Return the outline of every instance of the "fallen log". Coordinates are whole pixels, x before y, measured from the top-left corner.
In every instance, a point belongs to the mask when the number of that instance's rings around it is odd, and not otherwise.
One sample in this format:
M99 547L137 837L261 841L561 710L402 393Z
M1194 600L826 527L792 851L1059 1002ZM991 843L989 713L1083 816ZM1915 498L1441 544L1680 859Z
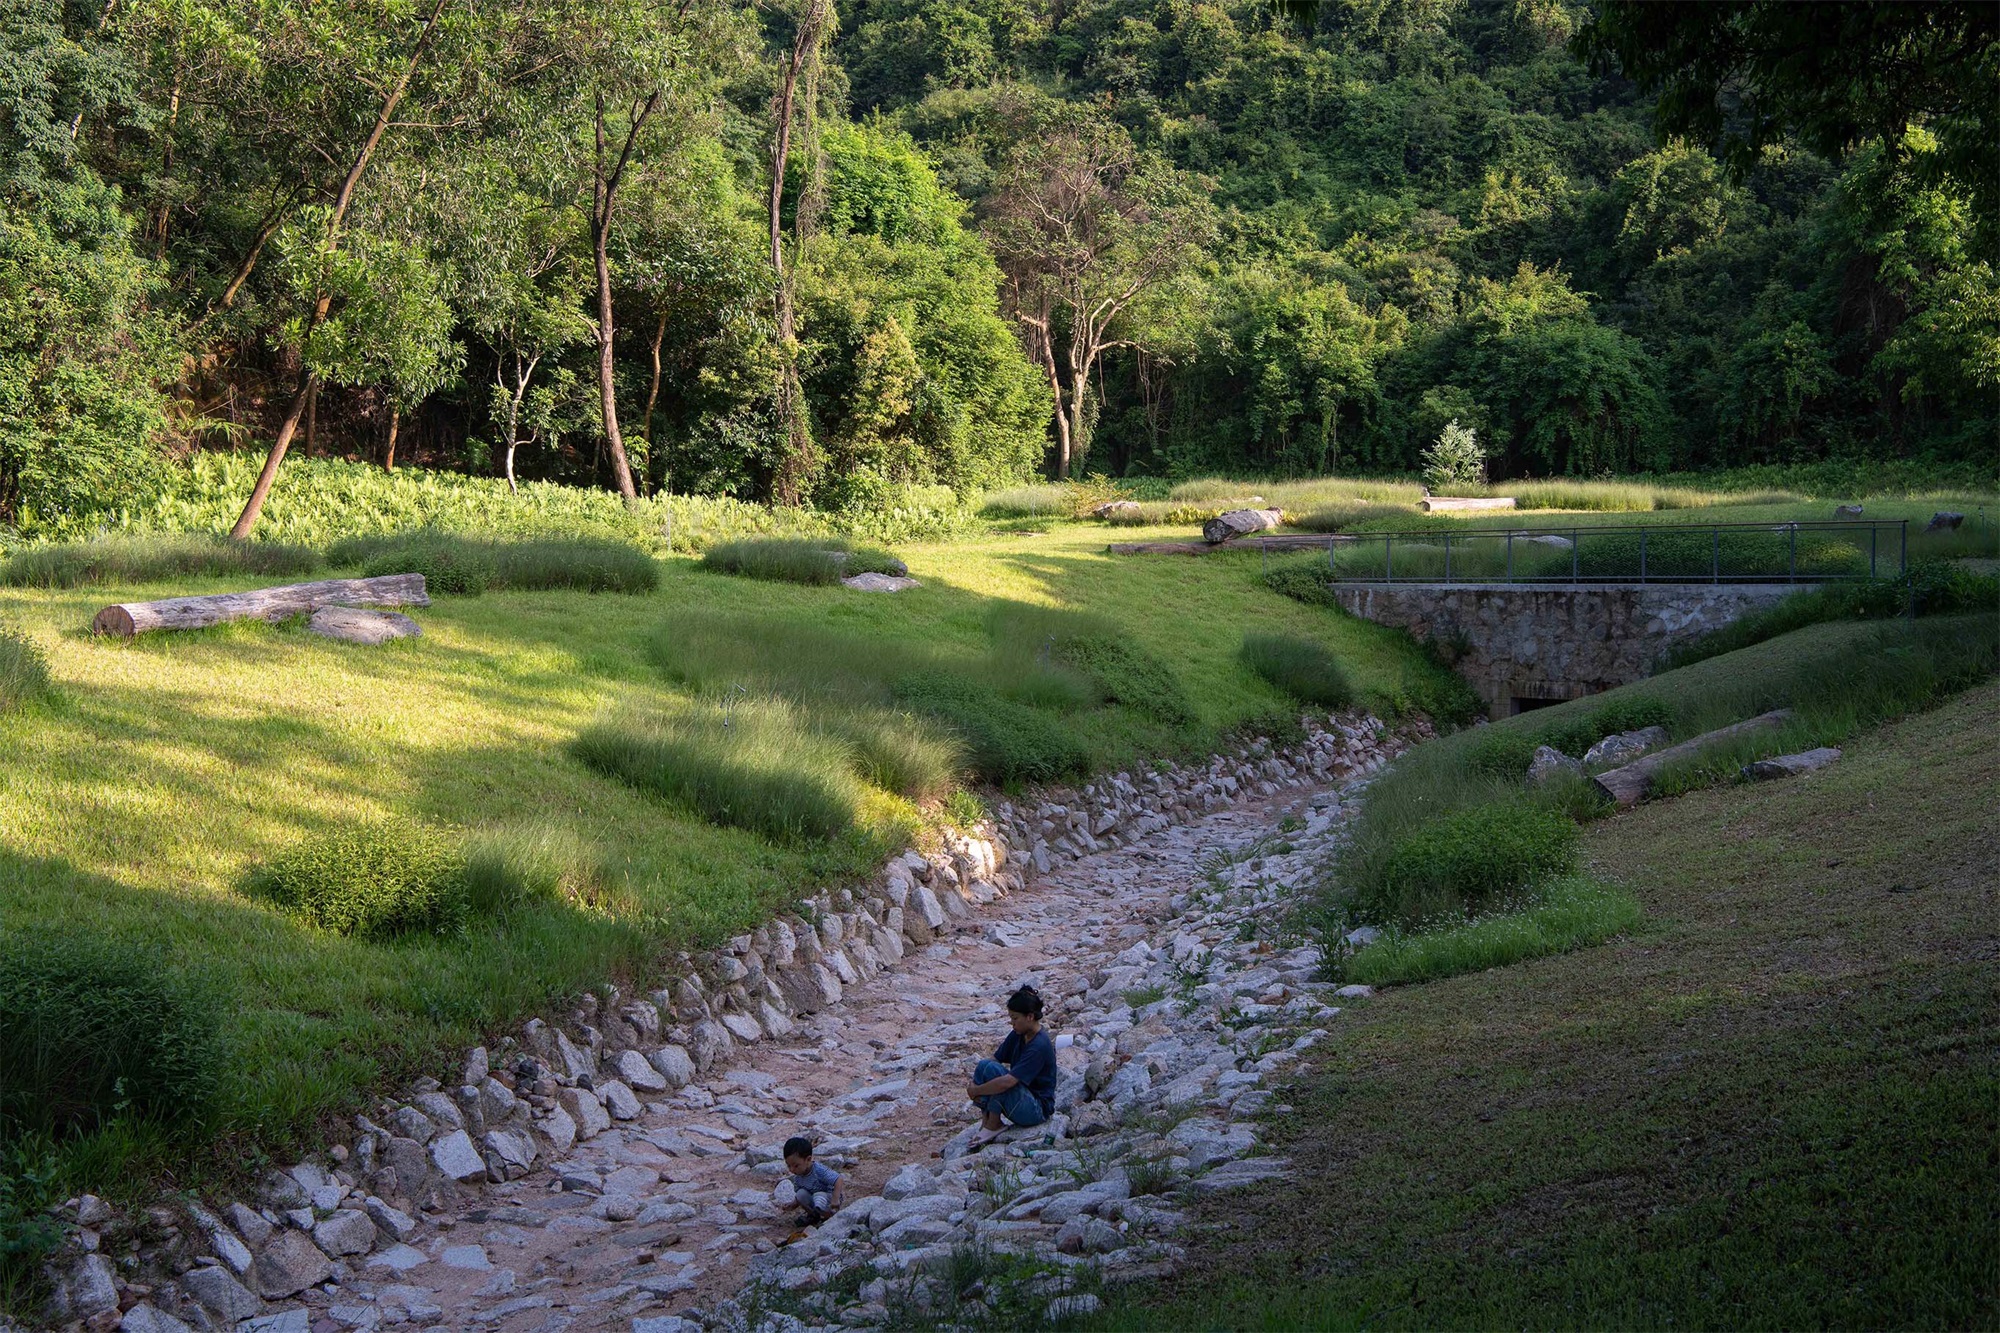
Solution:
M1143 542L1111 543L1106 548L1107 554L1120 555L1159 554L1204 555L1221 548L1197 542L1149 541Z
M1151 541L1107 544L1106 553L1116 555L1168 554L1187 555L1204 555L1227 550L1257 549L1267 551L1323 550L1332 545L1346 545L1354 543L1357 539L1345 534L1278 534L1266 536L1242 537L1215 544L1181 541Z
M1690 758L1713 745L1755 732L1780 728L1792 715L1791 709L1778 709L1693 738L1662 750L1655 751L1629 764L1597 775L1594 780L1598 789L1622 808L1636 804L1648 794L1657 775L1672 764Z
M1420 503L1420 508L1425 512L1467 511L1511 509L1516 508L1516 500L1512 497L1480 498L1426 497Z
M236 593L173 598L150 602L110 605L99 611L92 621L92 632L128 637L152 631L197 629L240 619L280 620L292 615L307 614L328 606L429 606L423 574L410 573L358 579L345 579L279 586Z

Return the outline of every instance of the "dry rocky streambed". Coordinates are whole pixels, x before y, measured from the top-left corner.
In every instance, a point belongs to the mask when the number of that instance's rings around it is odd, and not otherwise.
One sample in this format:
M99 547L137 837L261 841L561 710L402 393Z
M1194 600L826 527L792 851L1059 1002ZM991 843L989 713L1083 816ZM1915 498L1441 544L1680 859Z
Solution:
M1342 997L1316 981L1317 949L1284 931L1288 900L1338 842L1360 783L1410 740L1369 717L1346 715L1311 725L1302 743L1278 751L1261 742L1202 766L1109 778L1026 809L1002 806L986 833L928 857L906 853L865 891L838 891L686 965L673 988L638 999L588 997L560 1026L534 1021L493 1049L473 1050L450 1088L428 1080L356 1122L353 1139L265 1180L255 1199L123 1217L87 1195L60 1210L74 1230L59 1272L59 1323L149 1333L186 1328L301 1333L384 1327L510 1333L597 1330L643 1333L871 1326L967 1300L1024 1321L1088 1312L1101 1285L1166 1271L1188 1200L1290 1169L1259 1146L1256 1124L1276 1079L1336 1022ZM1045 994L1063 1071L1054 1120L971 1153L966 1072L1006 1034L1003 998L1024 981ZM804 1133L846 1181L847 1206L815 1231L799 1232L771 1203L785 1138Z

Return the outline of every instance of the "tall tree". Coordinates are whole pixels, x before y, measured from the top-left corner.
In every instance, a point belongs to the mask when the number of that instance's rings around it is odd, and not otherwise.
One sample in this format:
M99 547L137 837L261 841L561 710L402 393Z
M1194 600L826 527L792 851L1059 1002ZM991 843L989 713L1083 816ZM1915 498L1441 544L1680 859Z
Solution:
M834 20L831 0L801 0L794 16L795 30L772 105L771 177L767 204L770 263L773 271L775 327L779 354L777 401L786 437L784 455L773 487L777 500L797 506L814 465L814 441L800 373L796 304L797 267L821 197L821 161L815 133L817 106L825 46ZM802 184L794 196L791 244L787 246L783 215L788 172L796 136L807 157Z
M423 17L407 59L383 93L372 126L355 154L332 205L325 215L321 247L327 278L320 281L302 329L301 344L309 342L328 318L336 292L330 274L341 245L343 228L357 188L413 79L425 58L448 0L435 0L427 16ZM320 381L309 360L285 417L250 495L229 536L247 541L258 520L280 466Z
M1091 421L1091 379L1105 351L1142 345L1144 334L1131 317L1139 300L1191 264L1214 229L1213 210L1183 174L1138 152L1125 130L1087 118L1027 132L1009 154L986 206L987 225L1004 275L1003 296L1022 330L1031 357L1042 367L1055 400L1056 476L1065 479L1089 452Z

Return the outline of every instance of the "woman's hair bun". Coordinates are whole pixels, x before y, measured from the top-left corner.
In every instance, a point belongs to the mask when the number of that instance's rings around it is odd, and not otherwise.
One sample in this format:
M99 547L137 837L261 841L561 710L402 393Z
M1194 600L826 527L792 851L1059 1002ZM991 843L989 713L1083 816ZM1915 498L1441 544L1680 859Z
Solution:
M1044 1011L1044 1000L1032 986L1022 985L1007 1001L1007 1007L1010 1011L1026 1014L1039 1019Z

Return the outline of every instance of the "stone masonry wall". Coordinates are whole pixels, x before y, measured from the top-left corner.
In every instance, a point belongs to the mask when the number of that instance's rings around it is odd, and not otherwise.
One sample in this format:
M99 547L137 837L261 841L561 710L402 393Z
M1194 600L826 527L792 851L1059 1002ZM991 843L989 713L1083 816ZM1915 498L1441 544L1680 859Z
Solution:
M1336 584L1330 586L1336 601L1350 613L1381 624L1406 629L1420 640L1454 644L1461 650L1455 668L1475 686L1495 718L1513 714L1517 698L1568 699L1581 697L1642 678L1663 652L1723 626L1796 590L1789 585L1608 585L1573 587L1526 587L1517 585L1435 584L1390 585Z

